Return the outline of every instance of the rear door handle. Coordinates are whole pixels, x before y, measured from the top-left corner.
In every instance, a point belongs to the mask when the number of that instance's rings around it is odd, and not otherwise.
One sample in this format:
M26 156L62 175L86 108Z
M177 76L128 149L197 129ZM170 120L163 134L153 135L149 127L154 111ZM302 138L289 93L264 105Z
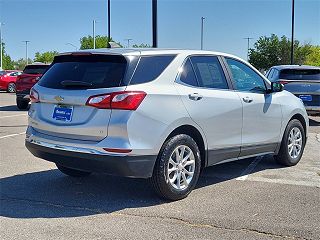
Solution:
M254 100L253 99L247 96L242 98L245 103L250 103Z
M197 101L203 98L203 96L198 94L199 93L195 93L187 95L189 96L189 99L196 101Z

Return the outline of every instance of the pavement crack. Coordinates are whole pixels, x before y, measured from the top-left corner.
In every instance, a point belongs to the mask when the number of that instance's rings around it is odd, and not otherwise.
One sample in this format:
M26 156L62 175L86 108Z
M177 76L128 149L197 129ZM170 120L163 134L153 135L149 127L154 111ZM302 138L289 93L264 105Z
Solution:
M25 202L33 204L43 205L51 207L63 208L67 208L80 211L85 211L90 212L93 214L109 214L113 216L121 216L136 217L154 219L168 220L175 221L176 223L185 225L190 227L199 228L216 229L232 231L238 231L250 233L254 233L276 238L288 239L299 240L308 240L304 238L292 236L281 235L265 231L255 229L247 228L234 228L212 224L207 224L191 222L181 218L169 216L168 217L160 216L148 215L144 215L129 213L125 213L123 212L125 209L112 212L99 209L90 208L79 206L75 206L48 202L44 201L30 199L18 198L14 198L5 196L1 198L0 197L0 201Z

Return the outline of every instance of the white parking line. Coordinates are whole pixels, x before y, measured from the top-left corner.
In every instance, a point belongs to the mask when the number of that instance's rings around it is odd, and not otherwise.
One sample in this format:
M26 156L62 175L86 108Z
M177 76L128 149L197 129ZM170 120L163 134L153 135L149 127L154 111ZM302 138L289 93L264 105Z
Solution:
M1 116L0 119L5 118L14 117L28 115L25 113L23 114L10 115L6 116Z
M27 132L23 132L21 133L13 134L2 136L0 138L1 139L12 137L25 134Z
M242 181L247 179L249 175L259 163L262 160L263 156L258 156L260 157L256 157L254 161L249 164L249 166L241 173L240 177L236 178L236 180L242 180Z

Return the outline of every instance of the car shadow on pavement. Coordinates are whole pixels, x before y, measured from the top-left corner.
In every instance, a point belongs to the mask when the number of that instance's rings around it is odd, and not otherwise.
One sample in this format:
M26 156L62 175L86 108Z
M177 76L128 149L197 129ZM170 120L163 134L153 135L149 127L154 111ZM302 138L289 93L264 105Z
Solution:
M0 106L0 112L3 111L26 111L28 110L23 110L19 109L16 105L9 105L7 106Z
M309 117L309 125L312 126L320 126L320 122L316 121L317 120L311 119Z
M147 181L143 179L133 179L117 177L100 174L94 174L85 178L74 178L63 175L60 171L54 169L45 171L29 173L7 177L0 179L0 193L1 198L0 211L0 216L11 218L59 218L85 216L103 213L109 213L129 208L140 208L163 204L167 202L158 198L153 192ZM218 165L205 169L202 173L198 183L197 188L202 188L239 177L254 159L251 158L246 160ZM256 167L252 172L273 168L279 168L280 166L270 160L261 167ZM197 194L196 190L191 194Z

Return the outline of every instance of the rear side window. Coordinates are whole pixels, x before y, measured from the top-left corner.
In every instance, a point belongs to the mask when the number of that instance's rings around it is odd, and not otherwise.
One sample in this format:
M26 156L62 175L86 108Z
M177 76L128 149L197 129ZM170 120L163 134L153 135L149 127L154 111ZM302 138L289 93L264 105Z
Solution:
M179 79L181 82L191 86L195 86L198 87L198 83L194 72L193 69L192 65L190 61L190 59L188 59L185 63L183 67L180 71L180 79Z
M195 71L199 84L200 87L211 88L223 89L227 89L229 88L224 74L221 66L217 57L213 56L195 56L190 58Z
M23 71L23 73L28 74L42 74L47 70L48 66L49 65L28 65L28 67L27 65Z
M130 82L130 85L145 83L152 81L158 77L166 68L172 61L175 57L175 55L164 55L162 56L143 56L141 57L136 70Z
M320 69L283 69L285 70L281 70L279 78L281 79L292 80L320 80Z
M64 56L57 56L49 70L42 77L39 82L39 85L45 87L59 89L84 89L107 88L123 86L123 80L125 76L127 65L126 59L122 56L116 55L117 56L109 55L80 55L76 56L72 55L68 55Z

